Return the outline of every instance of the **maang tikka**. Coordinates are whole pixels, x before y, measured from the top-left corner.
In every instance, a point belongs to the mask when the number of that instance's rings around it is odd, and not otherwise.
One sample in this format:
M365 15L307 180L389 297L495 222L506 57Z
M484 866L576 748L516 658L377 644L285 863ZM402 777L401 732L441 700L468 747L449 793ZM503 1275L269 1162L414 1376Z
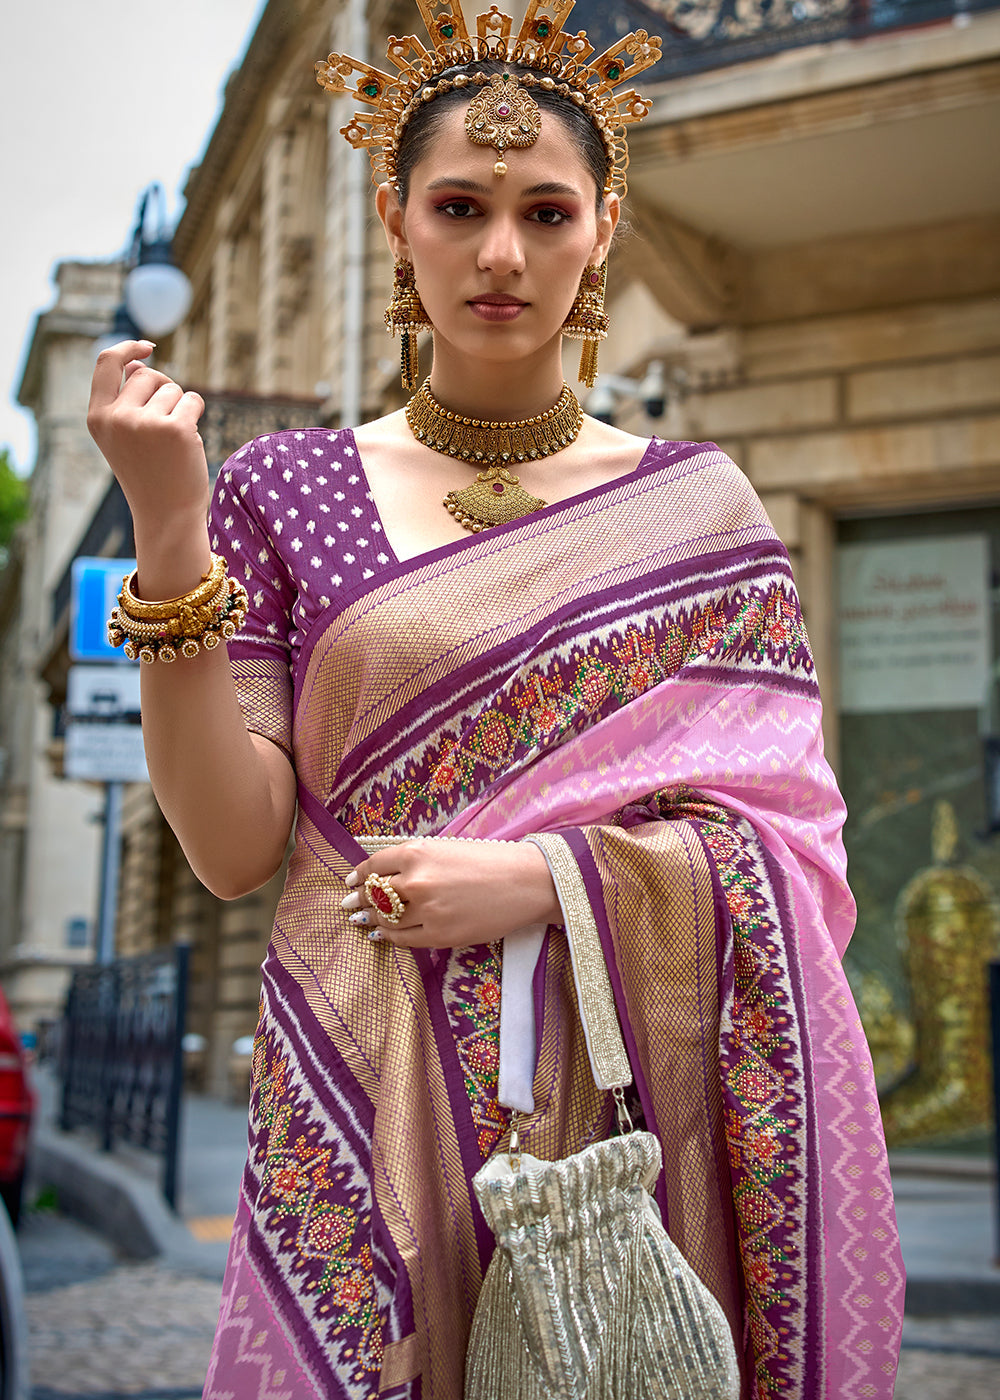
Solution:
M417 291L413 266L408 260L398 258L395 265L391 301L385 312L385 324L391 335L401 334L401 378L403 387L412 394L419 382L419 355L418 334L422 331L431 331L432 327Z
M576 298L562 327L563 334L569 338L583 340L578 379L589 388L593 388L597 377L599 343L608 337L609 319L604 307L607 266L606 261L599 267L589 266L584 271Z
M494 174L501 179L508 171L504 157L508 148L525 148L535 143L541 130L540 112L537 104L513 73L506 72L493 76L471 103L466 114L465 127L469 139L475 144L494 147L498 158L494 165Z

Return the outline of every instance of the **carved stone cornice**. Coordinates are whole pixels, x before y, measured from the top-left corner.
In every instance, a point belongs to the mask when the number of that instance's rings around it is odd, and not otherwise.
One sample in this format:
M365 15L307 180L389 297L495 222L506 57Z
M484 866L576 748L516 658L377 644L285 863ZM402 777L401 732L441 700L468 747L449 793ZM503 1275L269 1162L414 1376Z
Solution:
M743 255L720 239L712 237L677 219L632 188L628 202L628 216L634 231L613 254L617 271L642 280L670 316L692 328L712 327L731 319L740 297L744 262Z
M671 121L668 101L657 102L650 118L630 137L632 172L639 172L652 164L662 169L674 162L690 161L744 148L862 128L891 121L995 100L1000 94L1000 59L994 59L933 71L917 73L778 101L765 100L742 108ZM629 184L635 188L635 174Z

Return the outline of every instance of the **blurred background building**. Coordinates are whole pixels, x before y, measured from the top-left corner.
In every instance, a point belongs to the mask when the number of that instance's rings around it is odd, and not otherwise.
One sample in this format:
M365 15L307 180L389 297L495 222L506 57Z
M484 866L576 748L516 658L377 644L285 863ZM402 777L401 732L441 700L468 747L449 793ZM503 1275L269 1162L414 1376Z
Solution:
M996 674L1000 532L1000 13L996 0L647 0L578 0L570 22L610 40L634 27L665 34L664 61L637 85L655 99L652 115L633 135L628 214L632 229L613 254L609 283L610 337L600 354L604 379L590 407L635 432L718 441L748 473L792 555L826 700L826 743L852 809L847 837L860 918L848 968L874 1050L889 1131L898 1143L985 1141L988 1079L984 962L1000 950L1000 693ZM159 363L207 396L205 435L214 468L246 437L285 426L352 423L401 405L396 353L381 324L392 267L371 203L368 163L339 137L354 107L315 86L312 64L331 49L383 59L386 36L420 27L410 0L271 0L237 72L200 164L191 171L173 249L194 288L188 319L159 349ZM96 799L48 776L44 754L65 692L65 569L71 554L121 552L114 493L80 483L103 480L83 433L85 339L116 300L110 272L64 265L59 286L67 306L88 277L92 328L80 331L75 375L58 378L54 309L37 326L22 392L41 425L33 523L2 581L4 749L2 857L15 894L0 923L0 966L21 1020L55 1012L70 920L89 915L93 858L82 836L74 908L40 902L38 874L63 858L44 802L60 804L81 832ZM279 885L225 906L195 882L144 785L127 796L116 946L125 953L184 938L195 945L190 1028L204 1037L203 1085L227 1090L232 1042L255 1026L258 976Z

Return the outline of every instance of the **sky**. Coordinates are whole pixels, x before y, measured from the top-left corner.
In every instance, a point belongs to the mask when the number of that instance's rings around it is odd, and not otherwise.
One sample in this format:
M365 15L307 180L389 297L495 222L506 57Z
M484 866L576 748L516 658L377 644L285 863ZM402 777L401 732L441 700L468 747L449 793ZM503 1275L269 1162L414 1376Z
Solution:
M0 357L0 448L9 447L18 471L30 470L34 453L33 419L14 402L35 317L54 301L51 273L60 260L108 259L126 251L141 191L154 180L164 185L173 222L182 208L181 193L187 169L197 162L218 117L224 80L244 53L264 0L167 0L155 6L143 0L33 0L4 6L0 27Z

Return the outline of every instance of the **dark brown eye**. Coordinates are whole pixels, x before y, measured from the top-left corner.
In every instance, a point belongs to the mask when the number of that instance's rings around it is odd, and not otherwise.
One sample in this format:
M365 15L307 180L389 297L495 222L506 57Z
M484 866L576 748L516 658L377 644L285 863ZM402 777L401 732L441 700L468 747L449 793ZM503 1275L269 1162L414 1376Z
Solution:
M438 206L439 212L445 213L452 217L463 219L478 212L475 205L466 200L450 200Z
M566 211L550 206L545 206L532 212L530 217L538 222L552 226L556 226L568 220L570 216Z

